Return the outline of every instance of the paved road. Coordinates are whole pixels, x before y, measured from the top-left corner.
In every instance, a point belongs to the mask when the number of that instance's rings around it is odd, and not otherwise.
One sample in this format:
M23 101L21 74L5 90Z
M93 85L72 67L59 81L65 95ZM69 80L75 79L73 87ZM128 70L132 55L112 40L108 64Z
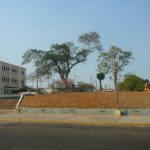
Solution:
M150 128L148 127L97 127L87 126L71 125L67 125L33 124L20 124L22 125L11 123L0 123L0 150L150 150Z

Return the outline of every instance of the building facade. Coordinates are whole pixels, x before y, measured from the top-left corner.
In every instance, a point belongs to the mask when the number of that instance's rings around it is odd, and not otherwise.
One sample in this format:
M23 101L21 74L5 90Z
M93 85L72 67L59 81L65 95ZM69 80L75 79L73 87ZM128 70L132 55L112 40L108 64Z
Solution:
M22 67L11 64L1 61L0 62L0 84L3 85L4 89L4 94L8 94L12 92L12 90L22 88L20 87L26 86L26 69Z

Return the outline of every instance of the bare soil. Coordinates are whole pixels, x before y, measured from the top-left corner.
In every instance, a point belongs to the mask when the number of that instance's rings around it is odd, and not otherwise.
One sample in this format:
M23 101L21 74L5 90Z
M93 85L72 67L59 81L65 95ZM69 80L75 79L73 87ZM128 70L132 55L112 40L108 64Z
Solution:
M16 104L17 106L18 99L6 99L8 100L4 99L0 99L0 109L4 109L15 108Z
M24 107L41 108L116 108L117 104L117 96L116 92L83 92L75 93L77 92L73 93L64 93L44 95L30 96L26 96L23 100L20 107ZM119 108L150 108L150 92L120 92L119 95Z

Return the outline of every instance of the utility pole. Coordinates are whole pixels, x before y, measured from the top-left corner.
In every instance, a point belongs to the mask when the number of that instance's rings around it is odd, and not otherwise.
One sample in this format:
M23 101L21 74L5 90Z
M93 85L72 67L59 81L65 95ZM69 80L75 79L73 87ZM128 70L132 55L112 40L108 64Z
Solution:
M116 62L115 65L115 74L114 81L115 85L116 97L116 106L115 115L119 117L121 116L121 113L119 109L119 87L118 82L119 84L118 79L118 73L119 69L118 62Z
M92 84L92 77L90 77L91 81L91 86Z
M36 70L36 87L38 93L38 81L39 77L38 68Z
M119 88L117 83L116 96L117 94L117 99L116 104L117 106L117 110L119 110Z
M96 89L97 91L97 79L95 79L95 83Z

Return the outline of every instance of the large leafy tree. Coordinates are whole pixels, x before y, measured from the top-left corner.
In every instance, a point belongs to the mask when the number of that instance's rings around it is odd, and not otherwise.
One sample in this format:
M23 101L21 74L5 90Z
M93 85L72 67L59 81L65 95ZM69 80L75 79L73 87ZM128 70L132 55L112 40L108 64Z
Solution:
M77 64L85 62L90 54L95 50L100 50L101 48L100 42L99 38L100 39L99 35L95 32L92 32L81 35L79 38L79 42L83 44L82 48L80 48L76 46L71 42L69 42L61 44L53 44L50 49L51 50L46 51L34 49L30 49L26 51L24 55L22 56L23 60L22 64L30 63L32 60L34 63L34 64L38 69L41 74L46 75L51 73L52 71L59 74L65 86L67 86L67 81L69 74L74 66L78 65Z
M117 89L117 83L118 73L122 71L123 71L124 67L129 64L130 60L133 59L132 52L128 51L123 51L122 49L115 46L111 46L111 47L108 52L102 51L101 53L100 51L99 62L100 60L99 66L99 70L105 73L105 74L110 73L114 74L113 75L114 85L115 89Z
M124 81L120 83L119 84L119 89L122 91L143 91L144 89L145 82L144 79L134 74L127 74L126 76L125 74Z

